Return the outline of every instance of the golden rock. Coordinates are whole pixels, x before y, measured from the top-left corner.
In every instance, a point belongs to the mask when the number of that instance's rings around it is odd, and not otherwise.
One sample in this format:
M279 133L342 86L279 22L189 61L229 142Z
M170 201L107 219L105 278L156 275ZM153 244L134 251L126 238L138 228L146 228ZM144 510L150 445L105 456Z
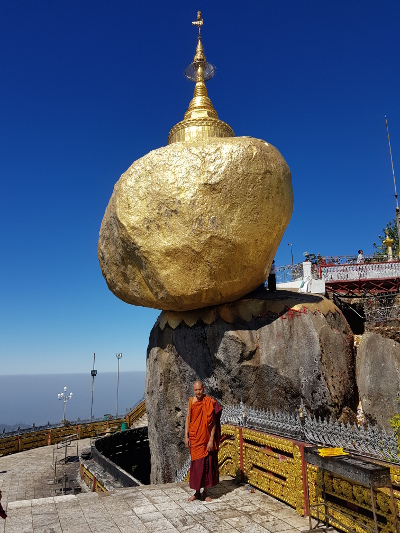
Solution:
M192 142L177 142L151 152L131 165L117 183L103 219L99 240L99 259L103 274L111 291L122 300L132 304L167 310L185 311L233 301L253 290L267 278L272 261L292 213L293 199L290 170L278 150L264 141L249 137L231 137Z
M208 96L205 82L213 76L216 67L207 62L201 40L201 28L203 20L199 11L194 25L198 27L198 41L193 63L186 68L186 76L195 83L194 95L182 120L171 129L167 146L151 152L135 162L121 177L117 183L104 216L100 231L98 252L102 272L111 291L118 297L128 303L173 311L192 310L233 301L248 293L265 281L278 246L292 214L293 198L290 170L278 150L265 141L249 137L235 137L232 128L220 119Z

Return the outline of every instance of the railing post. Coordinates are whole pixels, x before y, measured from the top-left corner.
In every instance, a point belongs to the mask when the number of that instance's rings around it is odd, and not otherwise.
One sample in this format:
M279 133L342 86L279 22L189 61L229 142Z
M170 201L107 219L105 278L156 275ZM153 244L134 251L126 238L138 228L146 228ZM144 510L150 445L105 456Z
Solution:
M244 468L243 449L243 438L242 429L240 426L238 429L239 439L240 467L240 481L243 482L245 478L244 472Z
M301 457L302 469L302 482L304 502L304 517L308 517L310 512L309 508L308 485L307 464L305 460L304 448L304 444L298 444Z

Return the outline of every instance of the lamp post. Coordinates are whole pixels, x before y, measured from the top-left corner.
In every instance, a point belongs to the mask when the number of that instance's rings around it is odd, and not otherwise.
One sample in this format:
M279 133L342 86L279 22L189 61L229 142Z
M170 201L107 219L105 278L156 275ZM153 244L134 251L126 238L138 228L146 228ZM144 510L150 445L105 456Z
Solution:
M92 422L93 416L93 397L94 379L97 374L97 370L95 370L95 354L94 352L93 364L93 368L91 371L92 381L91 400L91 416L90 418Z
M397 191L396 187L395 176L391 147L389 134L387 118L385 114L385 118L387 133L389 148L391 163L392 172L393 176L394 186L396 205L396 225L398 236L399 240L400 238L400 211L399 207Z
M292 243L288 243L288 246L292 247L291 248L291 263L293 266L293 256Z
M118 418L118 398L119 380L119 362L122 357L122 353L117 353L116 356L118 363L117 381L117 393L116 410L116 418Z
M64 387L64 388L63 392L58 394L58 398L59 400L63 400L63 423L65 426L65 410L67 401L71 399L73 394L71 391L68 395L67 392L67 387Z

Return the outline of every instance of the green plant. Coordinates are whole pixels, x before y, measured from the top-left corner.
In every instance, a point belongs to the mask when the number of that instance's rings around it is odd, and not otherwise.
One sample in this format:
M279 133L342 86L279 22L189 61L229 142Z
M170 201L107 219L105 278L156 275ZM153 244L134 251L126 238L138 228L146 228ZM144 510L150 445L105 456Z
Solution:
M395 414L390 420L389 418L389 423L393 429L396 437L397 438L397 442L400 448L400 413ZM400 395L397 400L400 404Z
M397 230L396 219L394 218L393 220L389 221L385 228L382 229L382 235L378 235L378 240L379 244L374 242L373 245L375 251L375 255L379 257L387 254L387 250L386 246L381 243L385 238L387 232L389 238L393 239L392 249L395 255L399 249L399 238Z

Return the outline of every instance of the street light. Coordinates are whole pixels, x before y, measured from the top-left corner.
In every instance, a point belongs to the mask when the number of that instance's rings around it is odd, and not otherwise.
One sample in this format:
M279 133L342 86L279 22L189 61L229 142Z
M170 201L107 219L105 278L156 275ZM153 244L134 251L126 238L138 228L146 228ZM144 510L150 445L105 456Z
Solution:
M93 397L94 379L97 374L97 369L96 371L94 367L95 365L95 354L94 352L93 365L93 369L91 370L92 382L91 401L91 416L90 418L92 422L93 416Z
M288 246L292 247L291 248L291 263L293 266L293 256L292 243L288 243Z
M392 171L393 176L394 186L396 205L396 225L398 236L399 239L400 237L400 211L399 207L397 191L396 186L394 169L393 160L390 141L388 126L387 118L385 114L385 119L387 132L388 142L390 155Z
M118 363L117 383L117 393L116 410L116 418L118 418L118 398L119 380L119 362L122 357L122 353L117 353L116 356Z
M65 410L67 401L71 399L73 394L71 391L68 395L67 392L67 387L64 387L64 388L63 392L58 394L58 398L59 400L63 400L63 423L65 426Z

